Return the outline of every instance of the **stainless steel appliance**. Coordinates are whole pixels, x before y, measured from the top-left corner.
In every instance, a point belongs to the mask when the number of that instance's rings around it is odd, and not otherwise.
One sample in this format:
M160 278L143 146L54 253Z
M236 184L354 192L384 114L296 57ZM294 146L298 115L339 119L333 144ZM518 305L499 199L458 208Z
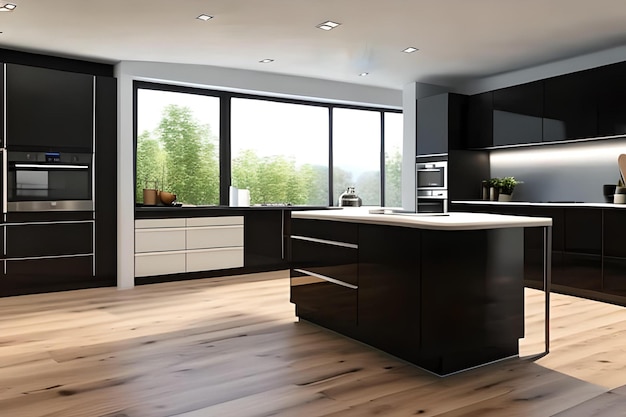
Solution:
M448 190L447 169L448 165L447 161L436 161L434 162L421 162L416 164L416 212L421 213L446 213L448 210Z
M94 211L93 154L89 153L79 153L7 151L7 160L6 201L5 208L7 212L63 210L68 211Z

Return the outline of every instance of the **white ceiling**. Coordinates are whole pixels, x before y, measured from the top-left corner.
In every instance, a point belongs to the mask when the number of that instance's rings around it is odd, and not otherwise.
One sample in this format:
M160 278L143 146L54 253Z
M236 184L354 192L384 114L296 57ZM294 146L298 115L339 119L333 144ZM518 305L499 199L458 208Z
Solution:
M626 44L626 0L12 0L18 7L12 12L0 13L0 47L113 63L128 60L198 64L296 75L398 89L414 81L446 85L590 53ZM314 26L326 20L341 22L341 26L331 31L322 31ZM195 18L203 12L215 18L205 23ZM400 52L409 45L419 48L418 52L407 54ZM258 63L263 58L275 59L269 64ZM370 72L368 77L358 77L360 72Z

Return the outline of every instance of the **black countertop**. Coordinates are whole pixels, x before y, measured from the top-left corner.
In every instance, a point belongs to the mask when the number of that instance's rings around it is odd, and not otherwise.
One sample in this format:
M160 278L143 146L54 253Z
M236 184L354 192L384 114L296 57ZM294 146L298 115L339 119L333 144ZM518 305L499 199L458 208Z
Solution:
M135 218L192 217L199 216L234 215L240 215L247 212L268 211L292 211L336 209L341 209L337 207L317 206L266 205L260 206L239 207L223 206L165 206L161 205L151 206L137 205L135 208Z

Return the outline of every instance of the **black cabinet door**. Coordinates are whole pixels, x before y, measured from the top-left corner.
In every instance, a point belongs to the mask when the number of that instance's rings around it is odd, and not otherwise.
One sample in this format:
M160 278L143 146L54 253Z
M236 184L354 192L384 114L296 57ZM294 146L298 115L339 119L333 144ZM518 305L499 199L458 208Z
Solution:
M115 78L99 76L96 80L95 129L95 191L96 239L96 274L99 279L107 279L115 283L117 272L117 82Z
M467 149L480 149L494 146L493 139L493 92L487 92L470 96L468 100L468 122Z
M338 222L297 219L292 221L291 254L291 302L296 303L296 314L300 317L350 335L354 333L357 321L358 263L358 251L357 247L358 225Z
M598 95L598 134L601 136L609 136L626 134L626 62L619 63L595 69L599 80Z
M567 207L565 211L565 224L563 260L563 273L552 276L554 284L563 285L574 288L600 291L602 287L602 209L572 208Z
M50 256L85 254L93 253L93 221L80 222L29 224L18 225L14 224L6 224L6 257L11 258L24 258Z
M537 81L497 90L493 92L493 146L502 146L518 144L540 143L542 139L543 92L543 82Z
M451 93L446 93L423 98L417 100L416 129L416 156L448 153L449 149L461 149L466 147L467 115L467 96Z
M545 88L543 130L543 141L547 142L595 137L598 133L597 100L597 73L593 71L583 71L551 78L545 80Z
M286 265L286 247L283 234L285 229L285 212L282 210L269 210L267 211L250 211L245 213L244 244L244 263L246 267L278 267Z
M434 96L428 97L417 100L416 133L416 155L440 154L448 152L448 94L441 94Z
M105 283L95 281L93 277L93 255L73 256L54 258L24 259L12 259L6 260L6 274L0 282L0 296L6 296L67 290L106 285Z
M624 245L624 236L626 236L626 210L618 209L604 209L603 260L603 287L604 291L621 295L626 297L626 245Z
M420 345L420 244L420 230L410 228L367 225L359 225L359 284L358 297L359 339L369 344L407 360L417 361Z
M89 75L7 63L6 72L6 132L5 144L9 149L52 150L76 149L87 152L92 152L94 137L93 131L94 109L93 76Z

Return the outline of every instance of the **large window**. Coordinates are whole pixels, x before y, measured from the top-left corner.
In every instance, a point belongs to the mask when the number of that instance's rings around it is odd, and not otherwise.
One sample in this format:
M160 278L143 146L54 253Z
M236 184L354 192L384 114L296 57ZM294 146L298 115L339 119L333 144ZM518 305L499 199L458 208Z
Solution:
M154 188L176 194L178 202L196 205L219 205L220 186L219 163L219 151L220 99L216 97L176 92L147 89L137 89L137 96L136 202L143 202L143 188Z
M244 98L233 98L231 102L231 159L232 185L239 188L250 189L250 204L279 204L290 203L296 205L328 205L328 163L329 159L328 142L328 109L324 107Z
M401 182L402 154L403 146L403 118L402 113L398 113L384 112L384 187L385 205L389 207L402 207Z
M381 205L381 177L380 173L381 137L381 113L377 111L367 111L356 109L334 108L333 113L333 177L334 199L336 204L341 193L353 185L357 194L362 200L363 205Z
M135 81L136 145L136 201L143 204L143 190L155 188L176 194L177 202L187 205L228 205L229 186L250 190L250 204L333 205L337 205L339 195L353 185L365 205L401 206L400 168L402 141L402 114L398 111L254 96L228 92L165 85Z

